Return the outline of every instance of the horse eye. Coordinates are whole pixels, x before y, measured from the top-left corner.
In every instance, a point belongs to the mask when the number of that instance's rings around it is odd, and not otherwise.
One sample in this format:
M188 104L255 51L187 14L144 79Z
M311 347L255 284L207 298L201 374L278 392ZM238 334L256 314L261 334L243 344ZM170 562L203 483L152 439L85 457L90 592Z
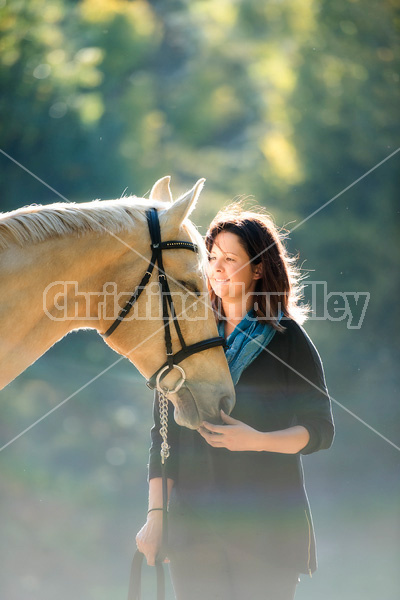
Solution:
M178 283L182 285L185 289L192 293L193 293L197 296L199 296L202 294L196 285L196 284L189 282L181 280L178 280Z

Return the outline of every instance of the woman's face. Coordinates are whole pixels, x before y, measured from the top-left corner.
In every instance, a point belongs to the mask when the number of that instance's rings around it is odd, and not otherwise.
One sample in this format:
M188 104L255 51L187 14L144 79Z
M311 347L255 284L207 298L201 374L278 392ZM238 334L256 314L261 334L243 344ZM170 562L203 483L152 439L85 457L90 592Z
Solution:
M241 244L240 239L237 235L231 232L222 232L216 236L210 252L207 273L211 287L217 296L224 300L233 302L243 298L255 290L256 282L261 276L259 272L260 265L253 268L250 262L249 256Z

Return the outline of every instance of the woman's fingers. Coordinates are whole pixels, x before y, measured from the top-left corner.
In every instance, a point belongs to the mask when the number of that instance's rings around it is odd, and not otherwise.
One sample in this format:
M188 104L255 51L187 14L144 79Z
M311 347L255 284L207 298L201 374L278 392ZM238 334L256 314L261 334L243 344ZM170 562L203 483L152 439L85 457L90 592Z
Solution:
M224 422L225 423L229 425L238 425L242 423L239 420L235 419L229 415L227 415L221 408L221 416Z
M202 426L198 429L198 431L205 439L209 440L209 439L213 440L217 440L221 438L222 434L221 433L213 432L210 431L206 428Z
M154 566L156 557L161 545L162 531L162 520L156 519L149 519L135 537L138 550L146 557L147 563L150 566Z
M205 426L201 425L198 430L202 435L213 436L218 435L222 435L215 432L211 431L207 428Z
M206 429L203 427L199 427L198 431L202 437L206 440L208 444L214 447L223 447L224 445L223 439L224 437L223 435L218 433L210 432Z
M140 552L145 556L148 566L155 566L156 550L155 548L151 548L138 544L137 543L137 547L139 551Z
M204 428L209 431L215 433L219 433L219 434L223 433L226 428L226 426L222 425L215 425L204 421L202 424L202 428Z
M147 561L147 565L150 566L155 566L155 559L154 555L146 555L144 552Z

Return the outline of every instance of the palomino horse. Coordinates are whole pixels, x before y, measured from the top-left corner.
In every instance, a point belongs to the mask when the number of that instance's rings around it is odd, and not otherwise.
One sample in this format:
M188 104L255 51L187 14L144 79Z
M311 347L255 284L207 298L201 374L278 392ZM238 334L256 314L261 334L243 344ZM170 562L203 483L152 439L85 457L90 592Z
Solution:
M204 182L200 179L193 188L173 203L169 185L170 177L165 177L154 184L149 200L133 197L110 201L95 201L87 203L59 203L43 206L32 205L0 216L0 264L1 282L0 309L0 390L73 329L91 328L103 335L115 320L148 268L152 254L150 247L151 242L146 213L151 206L157 210L162 241L175 240L186 242L186 247L202 246L202 239L195 228L186 218L193 209ZM186 377L185 385L175 391L180 375L176 369L169 371L163 380L175 409L175 418L178 424L196 429L203 419L218 421L220 408L230 411L234 404L234 389L222 347L211 347L185 358L182 364ZM208 296L203 270L203 258L183 247L174 247L163 251L163 265L184 341L188 346L218 335ZM129 359L148 380L166 361L163 314L160 310L160 292L156 267L133 309L105 341L113 350ZM181 345L175 328L171 327L173 353L179 352Z

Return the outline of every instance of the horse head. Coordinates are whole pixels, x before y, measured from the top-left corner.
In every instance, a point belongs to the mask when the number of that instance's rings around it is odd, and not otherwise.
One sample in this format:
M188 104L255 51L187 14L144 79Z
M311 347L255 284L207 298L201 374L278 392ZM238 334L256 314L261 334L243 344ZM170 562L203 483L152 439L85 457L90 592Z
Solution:
M162 254L162 270L161 277L165 276L172 301L172 308L168 303L158 278L160 265L152 270L132 310L106 340L109 346L119 353L127 356L147 379L154 379L154 375L166 361L165 326L170 328L173 355L182 350L182 342L187 347L219 336L208 293L204 270L206 255L202 238L187 218L194 208L205 180L199 180L192 189L173 202L169 184L171 178L165 177L156 182L151 191L149 205L157 209L162 242L172 241L188 242L187 247L166 246ZM234 389L222 347L212 347L189 355L180 362L180 368L166 369L163 377L157 382L174 405L174 416L178 424L194 429L204 420L220 423L220 409L230 412L234 404ZM146 271L152 262L151 238L145 219L140 234L137 229L124 238L129 247L123 261L123 268L118 269L118 289L125 289L125 299L132 295L132 273L136 275L133 280L140 281L140 273L146 277ZM107 310L107 317L102 325L103 330L109 329L111 323L116 317L115 312ZM165 308L168 304L170 318L168 326L165 320ZM189 250L195 244L199 249L199 254ZM177 321L179 332L174 326Z

